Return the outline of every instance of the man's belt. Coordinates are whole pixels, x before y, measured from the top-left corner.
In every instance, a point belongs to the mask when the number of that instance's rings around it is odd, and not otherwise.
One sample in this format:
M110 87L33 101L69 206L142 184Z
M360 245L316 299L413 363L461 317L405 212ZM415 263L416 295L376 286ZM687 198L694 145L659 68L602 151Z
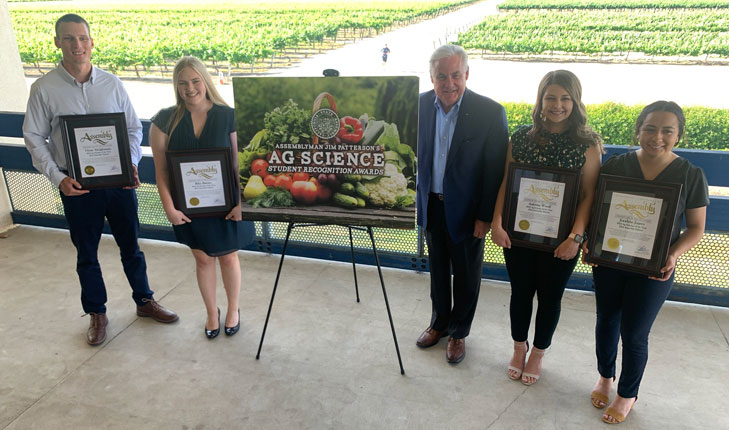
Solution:
M444 195L439 193L430 192L429 195L429 196L433 198L437 198L438 200L443 201L444 199Z

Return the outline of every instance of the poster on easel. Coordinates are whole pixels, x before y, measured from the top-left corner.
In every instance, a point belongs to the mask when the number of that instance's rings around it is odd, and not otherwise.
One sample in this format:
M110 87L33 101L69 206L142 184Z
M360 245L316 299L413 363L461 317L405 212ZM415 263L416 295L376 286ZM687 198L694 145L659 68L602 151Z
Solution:
M249 77L233 78L243 216L247 220L353 225L415 229L415 183L417 170L418 78L413 76L392 77L325 77L317 78Z

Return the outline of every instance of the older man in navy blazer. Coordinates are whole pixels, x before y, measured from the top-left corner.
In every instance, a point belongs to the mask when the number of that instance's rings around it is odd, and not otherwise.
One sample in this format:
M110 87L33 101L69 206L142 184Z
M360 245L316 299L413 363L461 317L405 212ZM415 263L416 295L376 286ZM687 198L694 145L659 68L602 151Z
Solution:
M441 337L450 336L446 350L447 362L458 363L465 357L465 337L469 334L479 295L484 249L484 237L489 230L496 198L503 174L508 141L508 129L504 107L492 100L466 89L469 71L467 54L460 46L444 45L435 50L430 59L430 75L435 89L420 95L418 141L417 211L418 225L424 228L429 252L432 313L430 325L415 343L424 349L437 344Z

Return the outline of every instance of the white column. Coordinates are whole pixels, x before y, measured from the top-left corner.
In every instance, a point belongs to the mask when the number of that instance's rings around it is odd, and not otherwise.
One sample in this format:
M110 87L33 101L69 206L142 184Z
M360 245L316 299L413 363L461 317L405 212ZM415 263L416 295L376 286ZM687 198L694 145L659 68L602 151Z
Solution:
M8 4L7 0L0 0L0 60L0 76L3 76L0 80L0 111L6 111L25 112L28 94L27 86L15 36L8 8ZM38 37L47 37L44 35Z
M0 80L0 111L7 111L24 112L26 107L28 92L17 44L10 17L7 0L0 0L0 76L3 76ZM0 234L13 227L10 215L11 206L4 178L0 168Z

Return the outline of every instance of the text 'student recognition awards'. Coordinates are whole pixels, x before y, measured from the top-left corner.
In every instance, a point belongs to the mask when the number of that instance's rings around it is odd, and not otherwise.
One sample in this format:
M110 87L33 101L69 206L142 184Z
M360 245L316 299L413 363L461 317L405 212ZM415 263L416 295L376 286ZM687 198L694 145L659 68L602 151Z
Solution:
M414 76L351 76L341 77L233 77L233 87L240 165L239 175L243 191L242 213L245 220L277 222L414 229L416 196L418 101L419 79Z
M127 186L133 186L135 182L124 112L109 114L72 115L59 117L60 121L68 171L68 175L80 183L84 189L109 188Z

